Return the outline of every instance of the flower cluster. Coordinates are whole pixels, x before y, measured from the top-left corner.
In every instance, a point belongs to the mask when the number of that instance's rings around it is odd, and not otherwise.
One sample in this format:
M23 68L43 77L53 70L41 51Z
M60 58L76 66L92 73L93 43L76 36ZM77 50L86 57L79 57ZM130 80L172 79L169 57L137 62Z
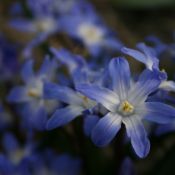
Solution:
M14 4L10 12L14 16L7 24L18 32L27 33L32 33L33 38L24 47L21 52L21 43L15 44L11 42L1 34L0 39L0 127L1 135L0 174L9 175L15 174L24 175L53 174L76 175L80 174L88 169L86 162L96 158L88 156L90 147L95 152L103 147L107 148L112 145L116 149L122 150L121 166L118 171L120 175L129 174L135 174L134 164L129 157L131 153L124 148L130 143L137 157L144 158L150 153L150 137L157 137L168 132L175 132L175 98L170 94L175 91L175 82L169 79L169 73L162 69L159 63L163 60L163 53L167 52L172 59L174 44L165 44L154 36L147 37L145 41L136 45L136 49L128 48L104 22L90 3L85 0L27 0L24 4ZM76 45L80 45L88 54L77 54L76 51L50 44L47 40L55 36L59 41L59 36L65 37ZM43 49L44 56L37 56L33 50L37 48ZM133 64L144 65L144 69L132 70ZM29 15L25 13L25 8Z

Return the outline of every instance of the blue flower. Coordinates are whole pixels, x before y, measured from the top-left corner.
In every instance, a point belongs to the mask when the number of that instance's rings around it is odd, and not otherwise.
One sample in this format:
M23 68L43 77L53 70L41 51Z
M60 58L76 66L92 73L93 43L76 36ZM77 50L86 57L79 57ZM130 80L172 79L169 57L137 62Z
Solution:
M45 41L49 36L59 31L60 26L58 14L57 16L54 12L54 11L51 10L49 6L51 5L50 1L39 1L36 3L35 1L29 0L27 3L29 8L32 12L33 18L31 19L22 18L12 19L9 23L9 25L18 30L24 32L30 32L35 34L35 37L28 43L23 52L24 56L27 58L29 58L30 57L32 53L32 49L37 46L41 43Z
M55 157L52 162L51 169L52 171L50 172L55 172L57 174L72 175L76 175L80 174L81 164L81 160L79 158L75 158L71 156L68 154L60 154L62 155L55 156Z
M41 16L43 17L38 17L32 20L22 19L14 19L10 21L10 26L11 26L16 29L23 32L30 32L35 34L35 36L27 45L24 49L23 53L26 58L28 58L31 56L32 50L33 48L37 46L41 43L45 41L51 35L59 31L60 24L58 19L54 19L52 16Z
M131 143L136 153L140 157L145 157L149 153L150 145L146 132L142 123L143 118L144 119L159 123L165 123L172 122L175 118L175 109L168 105L158 102L146 102L149 95L156 90L161 82L161 80L158 74L147 69L140 76L136 83L131 84L130 69L127 61L123 58L115 58L117 59L112 59L109 65L109 71L112 81L112 87L113 91L109 89L97 85L91 84L83 84L78 86L77 88L81 93L95 101L101 104L110 111L102 118L98 122L95 126L92 131L91 137L94 143L98 146L104 146L110 143L120 129L122 123L125 125L128 137L131 139Z
M44 87L44 92L46 100L47 99L56 99L69 105L63 108L59 109L56 110L56 111L48 121L47 124L47 128L48 130L56 128L64 125L68 123L74 119L78 116L82 115L84 111L91 110L95 107L96 103L85 96L79 93L68 87L62 86L52 83L46 83Z
M136 175L136 171L135 170L133 161L128 157L127 157L123 160L120 170L119 175Z
M70 74L73 80L74 86L75 86L80 83L94 82L94 80L97 84L97 82L101 83L102 82L104 77L103 76L103 70L99 68L98 67L98 71L94 71L90 68L89 64L91 63L87 64L87 63L83 57L79 55L72 54L71 52L66 49L60 49L58 50L54 48L50 48L51 51L59 62L67 67Z
M49 149L47 149L41 152L37 152L37 157L35 156L37 158L36 161L29 162L27 165L28 169L31 174L43 174L47 175L54 174L75 175L76 175L80 174L81 168L81 163L82 163L79 157L74 157L66 153L56 154L53 150Z
M34 162L34 159L35 161L37 155L34 154L34 148L35 144L30 141L28 141L23 145L20 144L15 136L11 133L7 132L8 133L5 133L2 139L2 144L4 151L3 155L2 155L1 159L3 158L5 168L7 166L8 166L7 171L7 175L9 172L9 175L12 174L28 174L27 171L29 167L30 162ZM2 165L3 165L1 161L0 162L0 172L3 171L4 171Z
M95 12L93 11L95 11L92 4L85 0L43 0L38 0L37 2L34 0L27 0L27 4L28 6L32 12L32 14L38 15L53 14L56 16L72 15L81 15L85 13Z
M14 169L12 165L11 164L11 163L6 156L1 153L0 156L0 172L1 174L10 175L14 173Z
M79 84L91 82L95 82L102 85L104 77L102 71L94 71L89 68L89 63L88 65L84 58L78 55L75 55L65 49L62 49L58 50L54 48L51 48L52 53L54 54L57 59L58 60L64 65L66 65L73 80L73 84L75 88ZM46 98L56 98L57 93L65 92L67 97L69 95L66 93L69 93L70 97L73 98L71 94L74 93L75 95L73 96L78 96L78 99L79 97L81 102L83 97L84 104L84 102L93 103L91 102L87 102L90 100L89 99L70 89L64 86L59 86L55 84L47 83L45 87L45 90ZM100 118L94 114L92 114L92 110L91 109L91 114L87 113L83 113L84 119L84 131L87 136L89 136L91 130L98 120ZM60 95L57 98L61 101L65 102ZM67 104L71 103L69 98L66 102ZM70 91L64 92L67 89L68 90ZM81 103L80 103L76 105L81 105L82 101ZM95 103L91 105L94 107ZM87 109L82 109L83 111ZM60 118L55 117L58 119ZM73 115L70 116L73 117Z
M37 73L34 73L33 68L33 60L29 60L25 63L21 72L21 77L25 84L24 86L18 86L13 88L7 98L9 102L16 103L22 103L23 105L22 109L20 111L22 114L23 118L32 126L33 126L38 129L44 129L45 127L47 117L47 113L48 113L52 112L53 108L57 107L57 102L53 103L50 107L50 102L46 100L44 100L44 96L43 91L44 81L48 81L52 79L55 75L54 74L55 68L56 70L57 65L54 60L52 61L47 57L46 57L41 67Z
M151 36L146 37L146 41L147 41L153 44L153 47L159 57L162 58L160 57L162 53L163 53L167 50L169 49L168 45L162 42L160 39L153 35L149 35Z
M64 16L60 19L62 27L63 32L65 32L70 36L75 39L77 39L84 44L84 45L89 51L91 55L96 57L100 55L100 53L103 53L104 49L107 53L109 48L109 50L118 50L122 47L122 43L115 36L110 30L101 20L96 14L96 13L91 11L88 13L76 15L66 15Z
M20 67L19 64L17 53L17 46L10 43L6 40L0 32L0 81L9 80L10 80L15 76L18 71L19 67Z

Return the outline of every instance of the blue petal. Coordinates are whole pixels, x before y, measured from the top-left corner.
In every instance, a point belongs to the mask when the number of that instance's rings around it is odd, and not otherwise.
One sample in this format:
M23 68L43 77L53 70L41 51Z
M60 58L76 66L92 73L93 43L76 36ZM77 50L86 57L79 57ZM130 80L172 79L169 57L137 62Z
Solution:
M80 67L84 67L86 64L84 58L80 57L82 56L71 54L72 53L65 49L62 49L58 50L54 48L50 48L51 51L58 60L64 64L69 68L70 72L74 71L76 68Z
M120 171L119 175L136 175L135 169L134 166L134 162L128 157L126 157L122 163L120 170Z
M137 105L142 102L143 102L147 99L148 95L157 90L161 82L160 78L159 80L159 75L156 73L147 69L140 75L138 82L133 85L133 86L129 92L128 94L129 94L128 100L135 105Z
M45 40L47 39L50 33L48 32L44 32L42 33L41 33L36 37L30 41L24 49L23 54L25 58L30 58L32 55L32 49L37 46Z
M152 48L151 48L147 46L143 43L139 43L138 45L137 43L137 48L138 48L142 51L144 52L142 53L139 51L127 48L122 48L122 52L128 55L145 64L145 65L148 69L153 70L153 68L158 69L159 61L156 57L155 55L156 55Z
M137 117L139 116L131 116L123 120L126 127L128 137L131 139L131 143L137 155L141 158L146 157L149 152L150 148L150 143L147 137L147 135L143 125L139 119Z
M83 125L84 131L84 133L87 135L85 136L90 136L92 130L99 120L99 117L95 115L87 115L89 116L85 116L84 123L84 127Z
M27 60L22 69L21 74L23 81L27 83L33 76L34 78L33 64L33 60L31 59L29 60Z
M138 43L136 47L139 49L143 52L144 52L144 54L148 57L153 58L154 57L155 59L156 53L153 48L147 46L143 43Z
M35 115L31 116L31 120L30 118L31 123L34 127L35 128L42 131L43 130L45 130L47 121L47 113L44 107L45 106L43 106L39 107L39 108Z
M58 65L56 61L56 60L53 59L52 61L49 56L50 55L46 55L44 60L38 72L37 71L37 75L44 79L44 80L46 79L48 80L49 78L49 80L54 78L57 67L58 69Z
M113 112L115 112L119 103L119 99L117 95L118 94L116 94L112 91L106 88L101 87L96 85L84 84L82 84L77 86L77 90L81 92L83 94L89 98L98 102L99 103L100 103L109 110Z
M115 113L108 113L107 115L102 118L101 118L92 131L92 136L91 134L92 141L93 141L95 145L100 146L104 146L110 143L114 137L115 137L121 126L121 116Z
M56 110L56 111L48 121L47 124L46 128L49 130L65 125L70 122L78 116L82 114L83 108L79 106L75 106L71 105L70 106L60 109Z
M170 124L162 124L158 125L155 131L155 135L158 136L165 134L170 133L175 131L175 122L171 122Z
M119 39L111 37L108 37L107 39L106 37L103 43L104 47L110 49L114 49L120 51L123 46L123 45Z
M165 103L155 102L146 102L146 107L147 113L145 117L145 119L158 123L162 124L169 123L175 121L175 108L169 105L163 104Z
M128 62L123 58L119 58L112 59L109 65L110 77L111 75L113 85L113 89L116 91L119 96L121 100L123 100L127 98L127 93L130 87L130 70Z
M87 70L86 70L82 68L78 68L74 70L72 74L73 75L73 79L75 86L79 85L77 84L88 83L88 79Z
M100 43L90 44L83 43L87 45L86 46L90 54L95 58L97 58L100 54L102 50L102 46L101 48Z
M39 130L44 130L46 126L47 119L47 115L46 108L45 108L43 99L34 99L28 103L24 103L19 110L19 112L23 120L24 121L22 121L25 126L24 127L29 129L33 128Z
M156 53L154 49L145 45L144 43L138 43L137 45L137 49L138 48L142 51L143 51L146 57L146 61L145 64L147 67L148 68L151 70L153 69L151 68L159 69L159 61L157 57L156 58Z
M132 49L124 47L121 49L122 52L130 56L143 63L147 62L146 61L146 56L142 53L139 51Z
M154 49L156 50L157 54L158 55L159 55L164 52L167 48L168 46L161 41L160 39L155 36L151 35L151 36L146 37L146 41L151 42L153 45L154 43Z
M44 98L49 99L57 99L68 104L77 104L81 105L83 101L82 100L78 94L76 92L69 88L64 86L60 86L56 84L52 83L48 83L50 82L44 84Z
M22 86L16 86L18 87L14 87L10 92L7 98L8 101L11 102L19 103L22 102L27 102L31 99L30 98L27 94L27 88Z
M48 71L50 67L51 60L50 60L49 56L46 56L45 59L44 59L42 64L38 73L39 75L46 74Z
M37 28L35 26L33 21L26 20L22 19L14 19L16 20L11 20L9 24L10 26L20 31L25 32L36 32Z
M0 155L0 169L1 173L5 175L9 175L14 174L15 168L13 164L8 160L10 159L7 159L5 155L1 154Z
M69 154L62 154L58 156L55 156L54 161L52 156L52 160L53 160L51 163L51 168L53 172L57 172L57 174L64 175L62 174L67 175L76 175L80 174L81 164L82 163L80 159L78 158L71 157Z
M12 153L18 149L19 149L19 144L17 140L13 134L7 132L3 137L2 142L4 148L8 153Z
M164 80L166 81L162 81L159 87L161 89L165 90L166 91L170 91L175 92L175 82L173 81L168 81Z

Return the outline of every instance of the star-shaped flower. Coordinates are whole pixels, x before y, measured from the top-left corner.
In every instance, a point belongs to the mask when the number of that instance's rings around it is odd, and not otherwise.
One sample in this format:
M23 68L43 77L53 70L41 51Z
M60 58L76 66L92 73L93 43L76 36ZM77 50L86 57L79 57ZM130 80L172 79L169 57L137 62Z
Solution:
M175 119L175 109L168 105L158 102L148 102L146 101L149 95L156 90L161 82L158 72L151 71L147 69L141 74L137 82L131 84L131 80L130 69L127 61L123 58L116 58L112 59L109 65L109 71L112 81L112 90L97 85L91 84L80 84L77 88L81 93L90 98L101 104L110 111L102 118L98 122L92 131L91 137L94 143L98 146L104 146L110 143L120 129L122 123L125 125L127 134L136 153L140 157L145 157L149 153L150 147L150 143L147 137L147 134L142 123L143 118L144 119L159 123L166 123L170 122Z

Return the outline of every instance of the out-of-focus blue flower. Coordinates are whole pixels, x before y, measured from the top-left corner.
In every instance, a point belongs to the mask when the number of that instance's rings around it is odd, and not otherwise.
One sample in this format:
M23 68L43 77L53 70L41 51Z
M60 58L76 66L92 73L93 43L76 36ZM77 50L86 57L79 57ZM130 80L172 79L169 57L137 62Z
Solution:
M34 14L42 14L44 11L44 13L48 13L58 15L65 15L70 14L74 15L76 14L80 14L94 10L91 4L85 0L40 0L36 1L32 0L28 0L28 5Z
M46 100L47 99L56 99L65 103L69 105L63 108L59 109L56 110L56 111L48 121L47 124L47 128L48 130L56 128L64 125L68 123L74 119L78 116L82 115L84 111L88 110L92 110L96 105L96 103L85 96L79 93L68 87L60 86L56 84L52 83L46 83L44 87L44 92Z
M2 35L1 33L0 35L0 81L12 79L11 78L18 72L19 66L20 68L19 63L17 56L17 46L13 45L13 44L8 42Z
M116 135L120 128L122 122L125 125L128 137L131 139L131 143L136 153L140 157L145 157L149 153L150 145L146 132L142 123L143 118L144 119L159 123L165 123L172 122L175 118L175 109L172 107L163 103L157 102L146 102L149 95L156 90L161 82L160 78L158 73L151 71L147 69L142 73L136 83L131 84L130 69L128 63L125 59L121 58L112 59L109 65L109 71L112 81L112 85L113 91L103 87L97 85L87 84L83 84L78 86L77 88L81 93L90 98L101 104L105 107L110 111L102 118L98 122L92 131L91 137L94 143L98 146L104 146L108 144Z
M81 170L81 161L79 157L74 157L66 153L58 154L53 151L49 149L46 149L46 150L39 152L36 153L37 156L34 157L36 157L35 161L27 163L27 167L31 175L36 175L40 174L47 175L55 175L59 174L70 175L79 175Z
M164 54L166 54L166 59L167 57L171 59L172 59L172 61L174 60L175 56L175 44L173 43L165 43L161 41L158 37L154 36L151 35L151 36L146 37L146 41L147 41L152 44L152 46L156 52L159 57L160 61L163 57L164 59ZM175 40L175 36L174 34L174 38Z
M152 46L156 52L159 57L159 60L161 58L161 54L167 50L168 49L168 45L162 42L160 39L153 35L146 37L146 41L150 42L150 43L154 45Z
M15 3L11 5L10 12L11 15L20 15L24 13L22 12L24 12L20 3L19 2L15 2Z
M68 69L72 78L73 78L73 83L75 87L79 84L83 83L94 82L101 84L103 77L101 70L100 72L92 71L89 67L84 58L78 55L75 55L69 52L68 50L64 49L56 50L55 48L51 48L52 52L61 63L67 66ZM73 99L74 98L78 98L80 100L79 105L76 101L78 101L78 100L75 100L75 102L77 106L83 106L82 111L89 107L94 107L95 104L92 101L76 92L68 88L62 86L57 86L53 84L46 84L45 89L46 98L54 98L54 96L49 96L52 94L56 96L57 92L58 93L64 92L68 97L70 94L71 99L71 101L69 100L67 98L66 104L70 104ZM91 130L98 120L99 119L96 115L88 114L84 114L84 131L87 136L89 135ZM58 99L59 99L64 102L66 102L61 99L59 94ZM66 88L67 90L69 89L70 92L67 91L67 94L66 92ZM57 121L59 119L56 114ZM73 115L71 115L71 117L76 117ZM74 92L74 96L73 98L72 92L73 94ZM85 103L87 103L85 108ZM80 112L82 115L81 111Z
M103 70L99 68L98 71L93 71L82 56L73 54L69 51L66 49L62 49L58 50L54 48L51 48L51 52L53 53L57 60L67 67L70 74L73 80L74 86L75 86L80 83L94 82L94 80L97 84L97 82L101 83L103 80L103 73L102 75Z
M75 55L65 49L56 50L55 48L51 48L52 53L56 56L56 57L62 64L66 65L72 77L74 86L76 87L78 84L82 83L95 82L102 85L104 76L103 75L102 70L98 71L92 71L89 67L89 63L88 65L84 58L78 55ZM91 131L93 127L97 122L99 118L97 115L91 114L84 115L84 124L83 126L85 135L89 136Z
M12 116L8 113L6 112L1 103L0 104L0 130L2 131L7 128L8 128L12 125L13 121L13 120Z
M32 19L21 18L19 19L12 19L9 23L9 25L20 31L25 32L31 32L35 34L35 36L27 45L24 50L24 55L27 59L28 58L30 57L32 53L32 49L37 46L44 41L51 35L59 31L60 25L59 21L59 17L52 12L49 7L52 3L51 2L46 0L37 2L35 1L29 0L28 2L28 6L32 13L33 17Z
M21 31L24 32L31 32L35 34L35 37L28 43L23 52L25 58L29 58L32 54L32 49L37 46L41 43L45 41L49 36L57 32L58 32L60 26L59 21L58 19L55 19L51 16L42 16L44 17L39 17L32 19L34 20L20 19L14 19L10 21L10 25L16 29Z
M70 36L75 39L77 39L84 44L84 45L89 51L93 56L98 56L105 51L114 50L119 50L122 46L122 44L110 30L110 29L105 26L105 25L101 20L96 14L96 13L90 11L89 13L73 15L66 15L61 18L62 31L66 33Z
M2 140L2 144L3 146L4 152L2 155L2 161L0 161L0 172L4 172L4 170L5 168L7 172L4 174L20 174L18 175L26 174L28 175L28 167L30 162L34 162L36 158L34 154L33 155L34 145L28 142L23 146L21 146L16 138L13 134L9 133L5 133Z
M20 144L16 138L12 133L7 133L3 136L2 143L4 151L0 156L0 173L7 175L17 174L20 175L36 175L40 174L49 175L53 174L54 175L60 174L69 175L76 175L80 174L81 168L81 162L80 158L76 157L73 157L68 154L64 153L62 154L58 154L49 149L43 151L39 151L36 147L40 144L33 143L31 140L27 140L24 144L25 145Z
M155 130L155 135L159 136L165 134L170 133L175 131L175 122L171 122L170 124L162 125L163 124L157 125L157 128Z
M135 168L134 170L134 165L132 161L129 157L127 157L123 160L119 174L120 175L136 175Z
M77 69L84 69L87 65L87 63L86 63L84 58L83 57L79 55L75 55L71 53L71 52L66 49L61 49L57 50L56 48L52 48L50 49L53 54L58 61L64 65L67 66L68 69L71 74L73 74L73 72Z
M5 175L12 175L14 173L14 169L10 162L6 157L6 156L1 153L0 156L0 174Z
M56 172L54 173L69 175L76 175L80 174L81 161L77 158L74 158L67 154L62 154L55 158L52 164L52 169Z
M39 70L35 73L34 74L33 67L33 60L28 60L24 65L21 72L21 76L23 81L24 81L25 85L21 86L18 86L13 88L8 96L8 101L14 103L21 103L24 105L21 110L20 110L25 120L31 124L36 128L40 129L44 129L45 127L46 122L47 118L47 113L50 113L58 105L57 102L52 102L45 100L44 99L43 89L44 81L48 81L55 77L55 70L57 66L57 65L54 60L50 60L47 56L44 60L42 65Z

